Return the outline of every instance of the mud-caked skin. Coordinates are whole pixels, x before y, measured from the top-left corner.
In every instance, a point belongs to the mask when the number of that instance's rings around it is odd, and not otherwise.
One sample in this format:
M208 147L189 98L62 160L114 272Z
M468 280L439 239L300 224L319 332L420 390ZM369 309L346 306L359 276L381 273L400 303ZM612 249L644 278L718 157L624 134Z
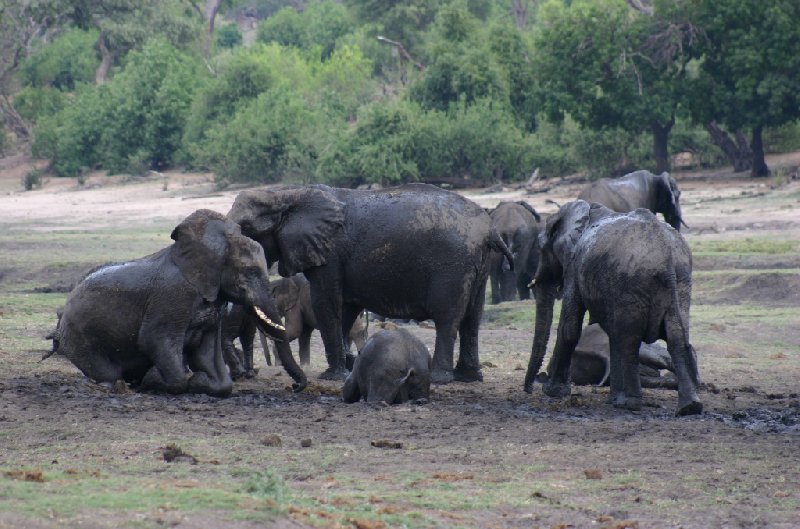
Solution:
M342 392L344 401L350 403L363 399L369 402L385 402L389 404L397 404L409 401L427 400L430 392L430 366L431 358L427 348L420 340L404 329L379 331L369 338L364 347L356 358L352 371L346 380Z
M615 406L639 410L642 405L639 352L641 342L651 343L660 338L666 340L678 385L678 415L701 413L702 407L697 394L699 377L695 352L689 341L689 318L692 260L689 248L680 233L656 218L649 210L639 209L627 214L616 213L601 205L578 200L564 205L556 214L549 217L540 238L541 257L534 284L537 306L534 340L524 388L530 392L546 351L555 297L563 297L556 344L550 366L550 381L543 386L546 395L564 397L570 394L569 372L573 353L580 337L585 313L590 312L590 323L598 323L610 338L610 400Z
M424 184L412 184L383 190L358 190L331 188L323 185L300 186L242 191L227 215L242 226L242 231L262 244L269 260L279 262L279 273L285 278L302 271L310 282L313 309L325 348L328 366L321 378L344 380L347 374L342 336L364 308L387 317L435 321L436 341L432 370L433 382L444 383L454 380L473 381L482 379L478 350L478 334L488 273L487 260L491 248L503 252L512 264L513 257L492 227L489 216L476 204L457 194ZM454 347L457 333L460 337L459 363L454 367Z
M610 349L608 336L598 324L592 324L583 328L570 363L570 381L576 385L587 385L608 386L610 376ZM639 348L640 376L642 387L670 389L677 390L677 380L672 376L661 376L661 370L674 371L673 365L667 349L658 343L648 344L641 343ZM554 367L552 363L548 366L547 373L540 372L536 378L537 382L546 383L549 379L549 373L553 372Z
M229 301L242 305L257 318L259 327L277 339L285 339L274 302L269 294L266 261L261 247L241 233L239 226L220 214L209 210L197 210L174 229L171 236L175 243L157 253L133 261L100 268L83 279L69 295L56 331L58 352L68 358L87 376L99 382L114 382L121 379L143 389L173 393L196 392L219 396L231 394L232 380L223 359L221 343L221 311ZM288 352L283 365L297 383L296 390L304 387L306 382L303 374Z
M656 175L645 170L639 170L615 179L601 179L590 184L581 191L578 198L587 202L601 204L614 211L624 213L631 212L638 208L644 208L656 213L662 213L666 222L680 232L680 226L683 222L680 204L680 192L676 180L666 172Z
M276 305L279 316L283 319L287 342L298 340L300 365L310 365L310 349L311 335L317 325L311 301L310 284L303 274L296 274L291 277L270 281L270 290ZM223 350L234 381L242 375L249 378L255 375L253 352L256 328L254 319L243 307L235 305L228 312L223 322ZM362 314L356 319L345 338L344 347L349 359L353 343L357 351L364 347L368 334L368 326L366 314ZM272 365L272 359L266 342L261 343L267 347L264 351L266 365ZM238 337L242 346L241 354L234 346L234 341ZM279 364L278 345L273 341L272 349L276 351L275 360Z
M514 300L517 294L522 301L530 298L530 290L528 286L534 276L538 266L539 254L537 241L539 230L540 215L526 201L502 202L495 208L489 212L493 226L504 242L514 259L513 271L503 253L492 251L489 258L489 268L492 304Z

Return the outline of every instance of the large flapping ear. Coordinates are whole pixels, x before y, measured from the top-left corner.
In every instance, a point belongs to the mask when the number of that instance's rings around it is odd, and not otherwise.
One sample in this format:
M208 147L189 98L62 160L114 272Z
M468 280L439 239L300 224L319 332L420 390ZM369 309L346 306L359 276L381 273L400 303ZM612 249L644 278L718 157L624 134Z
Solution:
M590 204L582 200L576 200L566 204L560 208L552 224L549 218L545 230L548 243L552 244L554 253L564 265L570 259L589 219Z
M279 271L282 276L288 277L312 267L324 265L332 248L334 235L342 228L344 221L344 203L336 199L327 186L294 186L275 190L254 190L241 192L228 215L231 220L240 224L245 234L257 239L270 233L274 235L280 254Z
M518 201L517 203L526 209L533 215L537 222L541 222L541 218L540 216L530 204L524 201Z
M175 242L170 253L171 259L189 283L208 301L215 301L219 293L222 271L228 246L228 242L226 234L226 219L224 215L210 210L198 210L188 217L172 231L171 237Z
M656 177L658 188L658 203L655 209L663 213L666 221L676 229L680 230L681 223L685 224L682 217L682 213L680 205L680 191L674 178L668 172L664 172Z
M271 292L280 313L285 316L297 303L299 298L300 289L296 282L294 277L286 278L270 283Z

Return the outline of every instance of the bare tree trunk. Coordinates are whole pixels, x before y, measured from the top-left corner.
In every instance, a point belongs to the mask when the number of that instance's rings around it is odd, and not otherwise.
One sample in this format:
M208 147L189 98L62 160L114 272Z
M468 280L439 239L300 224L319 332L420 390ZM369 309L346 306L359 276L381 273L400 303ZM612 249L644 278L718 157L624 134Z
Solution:
M31 134L29 125L26 122L19 114L14 107L12 103L6 95L0 95L0 114L4 114L6 122L18 138L29 138Z
M721 128L713 121L705 126L711 137L713 143L720 148L733 166L735 172L740 172L750 170L753 166L753 154L744 135L740 130L736 132L736 142Z
M653 153L656 163L656 173L661 173L670 170L670 164L668 146L669 135L674 122L674 117L666 126L655 122L651 124L651 129L653 136Z
M760 125L753 128L751 145L752 149L752 163L751 176L756 177L762 177L769 176L770 171L765 161L765 156L763 146L763 127Z
M207 24L208 30L208 35L213 35L214 29L215 19L218 12L221 6L222 0L207 0L205 10L205 19Z
M107 38L105 32L101 32L96 43L96 46L100 53L101 57L101 63L96 70L95 81L98 85L106 82L108 75L108 73L113 63L113 55L108 48Z
M517 28L521 30L526 30L528 26L528 8L529 8L527 0L512 0L512 9L516 23Z

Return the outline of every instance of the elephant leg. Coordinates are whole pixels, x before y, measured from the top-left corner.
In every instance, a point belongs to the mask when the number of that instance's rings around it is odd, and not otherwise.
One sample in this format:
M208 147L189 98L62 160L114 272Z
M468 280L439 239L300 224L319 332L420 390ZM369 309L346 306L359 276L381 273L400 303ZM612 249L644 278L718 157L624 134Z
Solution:
M310 365L310 347L311 335L314 329L310 328L304 328L301 332L298 338L299 346L299 357L301 365Z
M140 385L140 389L171 393L183 393L187 391L189 376L185 368L183 358L183 333L170 336L161 335L157 336L155 330L140 332L142 337L139 343L139 347L154 364L145 374Z
M694 349L688 341L688 332L681 324L681 320L668 312L665 322L668 351L671 357L678 386L678 406L676 414L680 416L702 413L703 407L697 394L697 388L699 384L699 373Z
M504 270L500 277L500 281L501 301L513 301L516 296L516 276L514 272L510 270ZM506 262L505 257L503 262Z
M342 320L343 349L345 353L346 359L345 365L352 364L352 358L351 347L352 341L350 337L350 332L355 322L361 313L363 308L356 305L348 304L343 305Z
M614 383L614 370L619 370L616 387L612 386L612 392L611 403L616 407L639 411L642 407L642 399L639 357L638 353L641 342L641 338L637 333L625 331L617 331L609 336L610 355L613 360L611 368L612 384Z
M565 296L562 306L555 347L548 369L550 377L549 381L543 386L544 393L551 397L560 398L569 396L571 391L570 384L570 366L573 353L580 338L584 317L586 310L582 303L570 297Z
M520 273L517 277L516 286L520 301L521 300L528 300L531 296L530 289L528 286L533 278L529 275L524 273Z
M242 346L243 360L243 366L246 378L251 378L255 376L254 361L253 352L254 354L254 344L256 329L254 322L249 321L243 324L239 337Z
M330 273L326 274L320 271L319 268L307 270L306 275L311 285L311 296L315 318L323 341L328 367L320 376L321 379L334 380L345 380L348 374L345 364L342 331L342 290L339 278Z
M225 336L222 345L223 357L230 370L231 377L235 380L241 377L245 374L245 370L242 364L242 360L237 352L232 339L230 336Z
M232 390L233 382L223 359L221 341L221 332L219 324L215 331L205 333L198 347L187 355L188 364L193 373L188 382L188 391L196 393L204 393L214 396L229 396Z
M491 304L499 304L502 300L500 288L499 274L493 272L490 277L491 287Z
M456 323L449 319L445 320L435 320L436 334L436 340L434 353L431 368L431 382L438 384L446 384L454 380L453 365L454 349L457 330Z
M286 371L292 378L295 382L292 389L296 392L302 391L307 385L307 380L305 375L301 368L298 366L292 354L291 347L287 341L275 342L276 350L276 364L278 357Z
M459 358L454 373L454 379L463 382L483 381L479 356L479 328L485 300L485 275L483 280L478 282L481 288L476 288L471 301L467 308L459 328L460 345Z
M259 337L266 363L270 367L272 364L270 353L270 348L269 344L273 341L267 338L265 334L260 331L258 331Z

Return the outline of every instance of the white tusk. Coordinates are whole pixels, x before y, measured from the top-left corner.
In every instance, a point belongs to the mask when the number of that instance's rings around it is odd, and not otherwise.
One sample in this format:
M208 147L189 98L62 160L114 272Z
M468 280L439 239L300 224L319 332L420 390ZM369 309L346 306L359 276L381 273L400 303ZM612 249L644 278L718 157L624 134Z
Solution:
M529 288L533 288L535 286L536 282L536 278L535 278L526 286Z
M253 308L256 313L259 317L264 323L281 331L285 331L285 326L275 323L258 307L254 306Z

